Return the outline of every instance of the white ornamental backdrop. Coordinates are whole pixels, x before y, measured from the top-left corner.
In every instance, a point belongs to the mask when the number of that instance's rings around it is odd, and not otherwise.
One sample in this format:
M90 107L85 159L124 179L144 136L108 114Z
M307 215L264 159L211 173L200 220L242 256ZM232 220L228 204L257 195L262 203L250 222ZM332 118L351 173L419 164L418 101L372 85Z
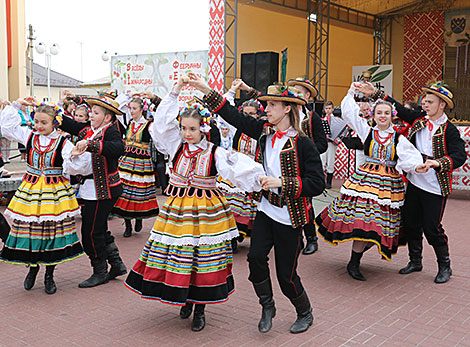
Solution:
M117 90L118 94L127 93L139 92L148 90L162 98L169 92L178 79L180 75L190 71L195 73L207 80L208 72L208 51L198 51L162 53L134 55L113 56L111 61L112 73L111 88ZM178 99L180 107L183 107L187 101L195 95L201 96L200 92L189 86L185 86L180 94Z

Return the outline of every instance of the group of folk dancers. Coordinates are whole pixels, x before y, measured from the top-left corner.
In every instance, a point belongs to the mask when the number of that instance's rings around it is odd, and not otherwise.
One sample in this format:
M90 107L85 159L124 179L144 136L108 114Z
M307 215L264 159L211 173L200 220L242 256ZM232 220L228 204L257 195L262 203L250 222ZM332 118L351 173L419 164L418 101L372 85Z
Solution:
M447 238L441 223L446 200L451 191L451 173L466 160L464 144L456 127L447 119L444 108L454 106L451 91L439 84L424 87L422 110L409 110L368 83L353 83L341 104L342 117L364 143L365 163L341 186L341 194L315 218L311 199L325 190L325 179L320 155L328 147L321 119L307 102L318 94L315 87L306 79L290 80L287 85L271 85L264 95L236 79L225 96L212 89L197 75L190 73L182 76L163 100L148 92L133 96L109 94L83 100L73 96L87 115L72 119L66 110L52 104L39 104L31 97L20 99L4 109L0 117L2 135L23 144L27 151L27 172L5 213L14 221L0 256L1 261L30 266L23 285L28 291L34 286L40 263L46 267L45 290L49 295L57 292L53 276L56 265L87 253L94 273L78 286L84 288L100 285L127 272L108 226L108 215L113 214L126 220L126 237L132 233L131 220L135 219L134 231L142 230L142 219L157 216L149 238L125 282L127 287L142 297L181 306L180 315L183 319L193 314L192 331L201 331L205 325L205 305L225 302L234 290L232 270L233 240L239 238L239 229L251 238L248 256L249 276L262 309L258 331L269 332L276 311L267 257L273 247L276 273L281 291L292 302L298 317L290 329L291 333L302 333L312 325L313 315L308 295L297 272L297 261L303 246L304 229L310 254L317 249L314 220L320 235L328 242L334 244L353 240L352 251L347 270L353 279L364 280L359 264L364 252L375 245L383 258L390 260L400 244L408 244L410 263L399 272L405 274L422 270L422 233L435 251L439 268L435 283L446 283L452 275ZM159 151L169 156L171 169L167 201L159 209L155 194L155 183L149 151L150 139ZM235 128L234 150L222 148L209 141L214 115L218 124L226 123ZM372 126L362 118L353 96L357 91L376 99L371 109ZM178 101L179 92L187 84L197 89L205 95L179 112ZM411 125L408 139L393 129L391 117L396 114ZM19 109L34 107L34 129L18 126L21 121ZM78 185L82 217L81 244L75 230L75 216L80 214L75 192L69 181ZM236 89L245 89L252 100L238 109L233 104ZM145 112L150 107L154 108L153 122L146 119ZM266 102L265 117L260 117L260 101ZM408 184L405 188L401 172L407 172ZM63 136L63 132L71 134L73 143Z

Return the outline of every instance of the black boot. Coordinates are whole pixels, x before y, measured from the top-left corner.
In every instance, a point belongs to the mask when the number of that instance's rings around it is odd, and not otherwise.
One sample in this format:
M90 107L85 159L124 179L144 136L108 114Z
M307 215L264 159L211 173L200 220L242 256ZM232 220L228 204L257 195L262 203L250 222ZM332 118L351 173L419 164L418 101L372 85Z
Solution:
M139 232L141 231L143 226L142 225L142 219L136 219L135 224L135 232Z
M108 274L108 279L111 280L119 276L123 275L127 273L127 269L121 258L119 254L119 251L116 244L113 242L107 245L106 246L106 251L108 263L112 266L111 267Z
M450 265L450 261L448 245L442 245L444 246L434 247L436 255L438 264L438 273L435 278L434 283L446 283L451 278L452 272Z
M294 299L290 299L296 310L297 314L297 319L291 327L290 332L294 334L301 333L305 331L312 325L313 321L312 309L306 292L304 291L301 295Z
M333 173L327 173L326 189L331 189L332 187L332 185Z
M204 311L205 307L205 304L196 304L195 306L192 324L191 327L192 331L196 331L194 332L201 331L205 326L205 315Z
M91 258L91 264L93 268L93 273L91 277L84 281L79 284L79 288L85 288L94 287L108 282L107 263L105 259L95 258Z
M409 255L410 260L406 267L399 270L399 274L408 274L414 272L422 271L423 266L422 265L422 250L423 248L422 243L422 239L418 240L412 240L408 241L408 245Z
M232 251L233 254L237 254L238 252L238 243L237 238L233 238L231 241Z
M272 287L270 278L268 278L262 282L258 283L253 283L254 288L257 295L259 299L259 302L262 306L262 313L261 318L258 325L258 330L262 333L266 333L271 329L272 325L272 320L276 314L276 310L274 302L273 297Z
M24 288L25 290L29 290L33 288L35 283L36 278L39 271L40 267L39 265L35 266L30 266L29 271L24 281Z
M132 227L131 220L127 219L125 219L125 227L126 225L125 231L123 235L123 237L127 237L125 238L131 237L132 233Z
M365 281L366 279L361 273L359 269L360 261L364 252L358 253L354 251L352 251L351 256L351 258L347 266L347 270L350 276L356 280Z
M45 278L44 280L45 288L45 292L48 294L53 294L55 293L57 289L56 285L54 281L53 274L55 267L55 265L50 265L52 266L46 266Z
M318 249L318 244L317 239L319 239L315 236L310 236L308 237L307 238L307 243L305 247L302 252L303 254L307 255L315 253Z
M183 319L187 319L191 315L193 308L193 303L189 302L188 302L184 305L186 306L181 307L180 312L180 318Z

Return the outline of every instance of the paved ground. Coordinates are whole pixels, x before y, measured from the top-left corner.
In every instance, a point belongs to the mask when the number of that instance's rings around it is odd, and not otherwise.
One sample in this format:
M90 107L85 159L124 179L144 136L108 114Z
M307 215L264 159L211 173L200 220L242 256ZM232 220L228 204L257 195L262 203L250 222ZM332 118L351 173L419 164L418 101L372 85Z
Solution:
M444 223L449 235L453 272L452 279L447 284L437 285L432 282L438 268L432 250L427 244L424 251L424 268L422 272L404 276L397 274L398 269L407 263L407 252L402 248L392 262L382 261L376 251L372 250L365 254L362 267L367 282L355 281L348 276L345 269L350 253L350 243L334 247L320 241L320 249L316 254L300 257L299 272L313 304L315 320L313 326L305 334L295 335L289 334L289 327L295 319L295 312L288 300L281 294L278 285L274 282L275 299L278 310L271 332L265 334L258 333L257 324L260 314L260 307L249 282L246 258L248 247L247 241L241 244L240 252L234 256L234 271L236 290L228 302L206 308L207 326L202 332L195 333L190 330L190 320L181 320L178 315L178 308L142 299L123 287L123 277L96 288L80 289L77 284L92 273L86 256L59 266L56 272L57 293L51 296L44 293L42 269L35 287L30 292L23 290L23 280L28 270L24 267L0 263L0 346L260 346L358 346L470 346L470 271L468 253L470 215L470 192L455 192L447 207ZM144 230L128 239L122 238L123 224L118 218L109 221L126 265L132 268L149 234L153 220L144 221ZM322 197L316 200L317 213L332 197ZM335 182L333 195L341 183Z

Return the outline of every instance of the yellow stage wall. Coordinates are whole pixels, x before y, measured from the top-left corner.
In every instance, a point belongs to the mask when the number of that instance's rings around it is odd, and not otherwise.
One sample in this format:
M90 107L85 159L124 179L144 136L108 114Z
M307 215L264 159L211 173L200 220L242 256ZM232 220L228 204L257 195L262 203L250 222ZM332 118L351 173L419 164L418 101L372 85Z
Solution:
M237 51L238 55L237 78L241 72L240 68L241 54L263 51L274 51L279 53L287 47L288 53L287 79L306 75L307 30L308 24L302 13L296 13L290 14L281 7L272 5L272 9L261 8L251 5L238 5L238 30ZM373 63L373 37L372 30L366 29L332 20L330 24L329 39L328 88L328 99L339 105L351 82L352 66L357 65L368 65ZM400 100L402 93L403 49L403 21L401 21L401 30L392 31L392 64L394 64L394 95ZM233 37L228 33L227 42L233 42ZM230 86L231 80L227 78L226 86Z

